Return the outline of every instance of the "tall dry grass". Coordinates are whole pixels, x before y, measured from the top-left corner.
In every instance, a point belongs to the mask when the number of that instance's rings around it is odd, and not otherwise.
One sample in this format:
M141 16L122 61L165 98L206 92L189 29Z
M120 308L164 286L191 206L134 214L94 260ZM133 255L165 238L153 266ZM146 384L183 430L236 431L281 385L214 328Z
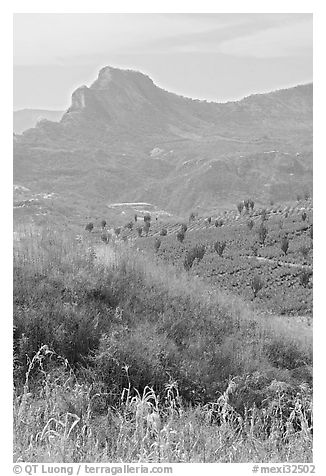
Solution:
M312 347L310 328L256 312L250 305L231 295L220 292L187 275L123 244L89 246L88 241L49 229L22 231L14 251L14 359L15 395L14 399L15 461L194 461L198 462L227 461L311 461L312 432L311 381Z

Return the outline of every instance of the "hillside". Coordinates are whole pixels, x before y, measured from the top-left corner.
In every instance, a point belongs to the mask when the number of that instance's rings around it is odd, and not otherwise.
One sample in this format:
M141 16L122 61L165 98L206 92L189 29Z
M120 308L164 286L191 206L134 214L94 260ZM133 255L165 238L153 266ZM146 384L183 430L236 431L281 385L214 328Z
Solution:
M54 207L66 209L66 215L104 213L109 203L116 202L146 202L172 213L185 213L195 208L199 211L231 206L245 196L252 196L258 204L272 199L283 200L293 199L296 193L312 189L312 85L308 84L266 94L253 95L237 102L221 103L209 103L175 95L156 86L150 78L138 72L107 67L101 70L96 80L90 87L82 86L73 93L70 107L58 123L44 120L35 127L14 138L14 184L29 188L32 193L55 193Z
M62 117L65 111L55 111L40 109L24 109L20 110L14 111L13 116L13 132L16 134L22 134L26 130L35 127L38 122L45 119L51 121L58 122Z

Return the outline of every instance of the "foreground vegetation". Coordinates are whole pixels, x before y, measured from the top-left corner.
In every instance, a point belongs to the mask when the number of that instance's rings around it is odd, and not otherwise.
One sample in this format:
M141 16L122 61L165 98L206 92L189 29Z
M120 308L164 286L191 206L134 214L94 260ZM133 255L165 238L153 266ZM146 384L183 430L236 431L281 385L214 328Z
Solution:
M203 462L286 461L307 462L312 460L312 428L311 373L312 357L311 329L301 323L257 313L242 299L218 291L187 273L149 258L123 244L102 245L95 248L53 230L25 231L15 248L14 259L14 461L63 462L92 461Z

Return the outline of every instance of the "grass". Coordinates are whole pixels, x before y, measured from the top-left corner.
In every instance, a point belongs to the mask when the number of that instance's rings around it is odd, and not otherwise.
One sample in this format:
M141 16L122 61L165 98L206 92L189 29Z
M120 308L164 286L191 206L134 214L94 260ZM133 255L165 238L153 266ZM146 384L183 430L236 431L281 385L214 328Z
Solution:
M201 280L125 245L89 247L86 241L50 229L23 231L14 252L14 438L14 461L63 462L118 462L122 461L177 462L312 461L312 435L311 376L312 354L311 329L303 324L259 313L239 297L219 291Z

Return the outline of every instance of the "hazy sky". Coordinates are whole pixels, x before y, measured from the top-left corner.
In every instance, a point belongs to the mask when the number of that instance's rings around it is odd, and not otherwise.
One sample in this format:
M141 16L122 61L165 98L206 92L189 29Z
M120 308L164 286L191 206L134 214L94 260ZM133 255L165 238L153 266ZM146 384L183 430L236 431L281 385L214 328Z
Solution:
M176 93L195 98L219 101L238 99L252 93L263 92L312 81L312 14L248 14L143 14L14 14L14 110L27 107L62 110L69 107L71 94L75 88L83 84L90 85L95 79L100 68L106 65L139 70L149 75L157 85Z

